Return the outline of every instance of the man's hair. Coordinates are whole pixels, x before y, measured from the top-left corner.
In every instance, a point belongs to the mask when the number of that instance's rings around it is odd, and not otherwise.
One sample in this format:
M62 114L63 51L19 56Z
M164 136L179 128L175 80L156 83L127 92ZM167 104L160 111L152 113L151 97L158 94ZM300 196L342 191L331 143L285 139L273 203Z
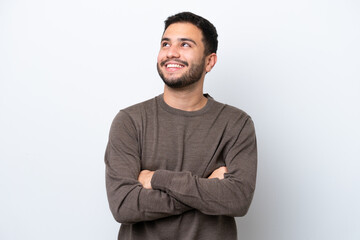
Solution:
M182 12L169 17L165 20L165 26L164 33L168 27L172 24L177 23L190 23L194 25L199 28L202 32L203 38L202 38L205 48L205 54L208 55L212 53L216 53L218 45L218 41L217 39L218 35L216 29L212 23L211 23L206 19L190 12Z

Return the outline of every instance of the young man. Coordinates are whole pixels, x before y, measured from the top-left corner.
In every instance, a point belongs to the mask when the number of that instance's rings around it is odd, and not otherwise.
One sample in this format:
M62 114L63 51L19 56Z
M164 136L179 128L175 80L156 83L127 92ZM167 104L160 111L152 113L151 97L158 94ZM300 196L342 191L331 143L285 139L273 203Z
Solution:
M234 217L245 215L250 205L255 188L257 157L255 132L252 120L246 113L234 107L217 102L208 95L203 93L203 85L205 76L214 66L217 60L217 33L215 27L206 19L188 12L183 12L170 17L165 22L165 30L162 37L160 50L157 61L157 69L165 84L164 93L152 99L121 110L113 121L105 156L106 170L106 182L109 204L115 219L121 223L118 239L124 240L131 239L183 239L188 240L237 239L236 225Z

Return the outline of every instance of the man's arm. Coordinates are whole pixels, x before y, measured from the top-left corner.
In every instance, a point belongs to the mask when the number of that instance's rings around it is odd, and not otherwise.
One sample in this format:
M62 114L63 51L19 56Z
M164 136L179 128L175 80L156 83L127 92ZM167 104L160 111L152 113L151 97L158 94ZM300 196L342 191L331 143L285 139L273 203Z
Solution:
M140 171L140 149L138 141L137 134L134 124L129 116L125 113L121 111L115 118L112 124L110 131L109 140L105 154L106 174L106 184L108 199L111 211L115 219L121 223L132 223L153 220L169 216L180 214L191 209L191 208L180 202L163 191L144 189L138 179Z
M207 179L192 175L190 172L176 172L165 170L156 170L151 178L151 187L165 192L172 196L181 202L206 214L213 215L242 216L246 214L251 203L255 187L257 163L257 153L255 132L252 120L249 117L237 130L238 134L234 136L231 148L226 154L225 158L225 162L228 173L224 173L224 179L215 178Z
M152 189L151 182L152 177L155 171L146 170L142 170L139 175L138 180L142 185L145 189ZM228 172L226 167L224 166L223 166L216 169L214 170L208 178L208 179L212 179L217 178L221 180L222 179L224 179L224 174Z

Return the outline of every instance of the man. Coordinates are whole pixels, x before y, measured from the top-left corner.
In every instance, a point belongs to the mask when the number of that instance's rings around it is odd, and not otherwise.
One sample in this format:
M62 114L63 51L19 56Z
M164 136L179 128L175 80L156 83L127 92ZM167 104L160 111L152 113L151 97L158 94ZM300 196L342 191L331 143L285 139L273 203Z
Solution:
M164 93L152 99L121 110L113 121L105 156L106 170L106 182L109 204L114 217L121 225L118 238L122 240L133 239L183 239L188 240L237 239L236 225L233 217L245 215L250 205L255 187L257 158L255 133L252 120L246 113L234 107L217 102L203 92L204 75L212 70L217 60L217 33L215 27L206 19L188 12L183 12L170 17L165 22L165 28L157 61L157 69L165 84Z

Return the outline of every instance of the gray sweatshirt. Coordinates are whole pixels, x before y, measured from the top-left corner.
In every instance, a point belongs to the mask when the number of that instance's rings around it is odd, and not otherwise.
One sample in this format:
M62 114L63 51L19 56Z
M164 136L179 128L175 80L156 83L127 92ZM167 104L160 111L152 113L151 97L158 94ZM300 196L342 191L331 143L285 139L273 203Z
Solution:
M105 156L106 170L106 183L109 205L114 218L121 223L118 239L125 240L136 240L179 239L190 240L237 239L236 225L233 217L245 215L250 205L255 188L257 161L256 138L252 120L246 113L234 107L217 102L207 95L208 100L206 105L201 110L188 112L170 107L163 101L163 94L152 99L132 106L120 111L115 118L112 124ZM140 171L145 169L155 171L151 183L153 189L144 189L137 179ZM226 166L228 170L224 179L206 179L219 166Z

